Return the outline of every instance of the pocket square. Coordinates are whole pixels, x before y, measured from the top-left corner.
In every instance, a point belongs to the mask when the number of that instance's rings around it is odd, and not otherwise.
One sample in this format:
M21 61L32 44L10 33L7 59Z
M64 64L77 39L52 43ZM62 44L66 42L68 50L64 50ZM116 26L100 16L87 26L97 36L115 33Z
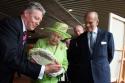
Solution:
M102 40L101 45L107 44L107 42L103 41Z

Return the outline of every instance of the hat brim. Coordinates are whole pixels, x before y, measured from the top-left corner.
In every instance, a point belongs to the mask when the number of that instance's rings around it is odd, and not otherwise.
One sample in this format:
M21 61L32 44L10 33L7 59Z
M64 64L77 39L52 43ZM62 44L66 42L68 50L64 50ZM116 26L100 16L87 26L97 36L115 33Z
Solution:
M71 38L71 35L67 33L65 33L59 30L55 29L48 27L50 28L46 28L47 33L48 32L52 31L50 32L55 32L59 34L63 39L70 38Z

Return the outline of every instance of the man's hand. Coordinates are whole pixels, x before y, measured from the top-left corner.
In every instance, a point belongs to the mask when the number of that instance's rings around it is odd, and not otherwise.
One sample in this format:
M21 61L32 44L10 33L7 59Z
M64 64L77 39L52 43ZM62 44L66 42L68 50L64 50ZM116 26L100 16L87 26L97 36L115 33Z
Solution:
M45 65L45 72L46 74L58 72L61 68L61 66L58 62L54 61L53 63Z

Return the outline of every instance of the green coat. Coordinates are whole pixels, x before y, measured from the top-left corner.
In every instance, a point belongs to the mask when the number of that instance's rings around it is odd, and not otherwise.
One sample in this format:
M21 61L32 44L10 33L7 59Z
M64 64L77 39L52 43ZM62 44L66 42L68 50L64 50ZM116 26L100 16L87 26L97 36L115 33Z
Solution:
M67 52L66 54L67 49L66 45L63 43L61 42L57 45L59 46L55 46L48 44L48 39L47 38L45 39L39 39L36 44L35 47L36 48L42 48L47 50L51 52L52 53L54 53L54 56L57 60L62 66L66 71L67 69L68 64L67 57ZM44 75L43 79L39 80L39 79L34 81L33 83L57 83L58 82L58 78L56 77L51 77L47 75Z

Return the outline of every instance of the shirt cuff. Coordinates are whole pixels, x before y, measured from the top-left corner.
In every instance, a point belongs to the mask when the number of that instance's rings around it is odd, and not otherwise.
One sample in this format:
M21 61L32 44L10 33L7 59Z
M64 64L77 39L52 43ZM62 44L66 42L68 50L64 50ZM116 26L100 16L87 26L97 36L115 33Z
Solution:
M44 74L45 69L45 65L42 65L38 78L38 79L42 79Z

